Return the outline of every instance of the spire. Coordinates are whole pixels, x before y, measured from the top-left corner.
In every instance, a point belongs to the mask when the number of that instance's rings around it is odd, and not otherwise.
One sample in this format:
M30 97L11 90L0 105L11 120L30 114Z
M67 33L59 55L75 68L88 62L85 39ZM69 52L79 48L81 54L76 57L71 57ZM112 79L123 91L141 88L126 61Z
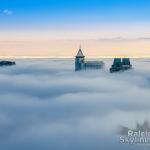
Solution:
M77 57L84 57L81 47L81 46L80 44L79 50L77 54Z
M79 48L81 51L82 47L81 44L80 44Z

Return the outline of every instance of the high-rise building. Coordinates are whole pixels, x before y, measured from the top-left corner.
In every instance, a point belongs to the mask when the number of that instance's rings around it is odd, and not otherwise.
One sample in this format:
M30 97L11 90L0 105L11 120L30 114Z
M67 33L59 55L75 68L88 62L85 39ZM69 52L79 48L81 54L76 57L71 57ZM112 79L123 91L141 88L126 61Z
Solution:
M80 47L75 59L75 70L78 71L84 69L85 56L83 55L83 51L82 53L81 47Z
M121 71L127 70L132 68L132 66L130 62L130 59L128 58L122 58L124 59L119 58L115 58L112 66L110 69L110 71L111 73Z
M85 61L85 56L83 54L81 47L80 47L78 52L75 58L75 70L77 71L90 69L94 69L94 70L98 69L102 69L104 66L104 62L102 61Z

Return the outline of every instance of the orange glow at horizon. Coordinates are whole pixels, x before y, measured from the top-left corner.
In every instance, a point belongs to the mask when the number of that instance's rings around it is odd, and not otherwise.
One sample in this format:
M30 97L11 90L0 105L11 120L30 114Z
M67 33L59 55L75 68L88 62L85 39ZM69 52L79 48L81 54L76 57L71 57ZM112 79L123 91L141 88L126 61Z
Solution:
M115 40L40 40L42 41L34 40L27 40L25 41L0 41L0 56L3 57L12 56L17 57L21 56L40 57L74 57L76 54L78 50L80 43L82 46L83 52L85 56L90 57L113 57L117 56L130 57L141 57L145 56L149 57L150 55L150 44L149 40L135 40L131 41Z

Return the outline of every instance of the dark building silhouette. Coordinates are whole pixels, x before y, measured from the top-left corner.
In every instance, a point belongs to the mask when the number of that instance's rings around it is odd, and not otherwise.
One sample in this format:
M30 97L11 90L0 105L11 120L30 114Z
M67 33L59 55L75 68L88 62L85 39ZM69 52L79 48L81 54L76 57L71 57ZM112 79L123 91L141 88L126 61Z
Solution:
M132 66L130 62L130 59L128 58L122 58L124 59L119 58L115 58L112 66L110 69L110 71L111 73L121 71L127 70L132 68Z
M84 56L82 51L81 48L80 48L76 56L75 61L75 70L78 71L83 69L84 68L85 60L85 56Z
M0 61L0 67L7 66L11 66L16 65L16 63L11 61Z
M82 70L86 70L90 69L90 70L94 69L94 70L98 69L102 69L104 66L104 62L102 61L85 61L85 56L84 56L82 51L81 48L82 47L80 47L78 52L75 58L75 70L78 71Z

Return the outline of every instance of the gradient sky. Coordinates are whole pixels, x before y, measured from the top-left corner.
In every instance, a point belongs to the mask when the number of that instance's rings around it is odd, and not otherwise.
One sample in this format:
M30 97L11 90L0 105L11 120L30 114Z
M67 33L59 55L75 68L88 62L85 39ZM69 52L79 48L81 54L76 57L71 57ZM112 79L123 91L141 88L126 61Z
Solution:
M130 39L137 38L150 38L150 8L150 0L0 0L0 40L20 40L22 39L35 40L66 39L64 40L75 39L99 39L103 38L107 39L119 37Z

